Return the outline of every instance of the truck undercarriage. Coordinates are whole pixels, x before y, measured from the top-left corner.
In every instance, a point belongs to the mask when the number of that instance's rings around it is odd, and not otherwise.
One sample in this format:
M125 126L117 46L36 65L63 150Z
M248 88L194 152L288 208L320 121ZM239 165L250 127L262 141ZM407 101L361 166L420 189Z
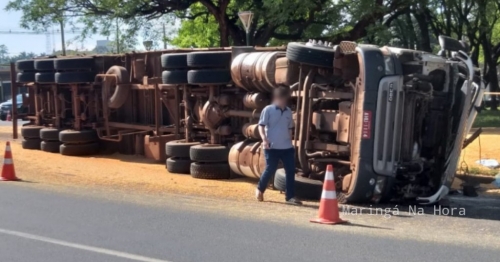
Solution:
M288 86L292 93L290 107L294 113L295 129L293 133L297 172L296 191L299 197L318 199L321 194L321 186L327 163L334 166L339 202L415 201L433 204L446 194L454 177L464 138L470 129L483 95L484 86L480 79L480 73L474 70L464 48L453 39L441 37L443 53L439 56L419 51L343 42L335 46L314 41L307 43L291 43L285 48L234 47L229 49L183 49L105 56L60 58L55 57L21 61L12 66L13 95L22 83L29 86L28 113L19 115L13 103L13 117L29 120L29 124L21 128L24 147L69 155L82 155L95 153L102 149L129 154L142 154L159 161L165 161L170 172L190 173L194 178L228 179L235 174L250 177L261 177L265 164L257 122L261 110L269 103L272 90L279 86ZM284 191L284 173L279 169L274 179L274 187ZM14 123L14 137L18 128Z

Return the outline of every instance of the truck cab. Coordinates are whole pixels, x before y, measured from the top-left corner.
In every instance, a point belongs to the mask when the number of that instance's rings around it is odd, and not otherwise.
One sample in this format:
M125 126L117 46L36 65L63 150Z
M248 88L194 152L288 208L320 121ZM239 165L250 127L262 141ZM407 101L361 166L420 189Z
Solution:
M424 204L434 203L447 194L454 177L465 137L469 132L482 99L484 88L479 71L474 69L465 47L456 40L442 36L440 40L442 51L440 56L420 51L389 47L381 47L344 42L334 48L334 69L310 80L306 77L301 99L302 103L296 106L301 117L298 124L302 126L298 138L298 161L303 177L321 180L325 164L330 164L334 166L339 202L360 203L394 200L401 201L414 201ZM306 69L308 77L322 70ZM302 123L311 123L309 128ZM351 97L344 93L352 93Z

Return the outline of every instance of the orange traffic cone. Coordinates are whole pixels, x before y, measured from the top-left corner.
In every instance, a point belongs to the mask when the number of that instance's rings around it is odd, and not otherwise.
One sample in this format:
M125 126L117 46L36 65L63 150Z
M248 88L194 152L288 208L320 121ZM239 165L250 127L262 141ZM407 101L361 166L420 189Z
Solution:
M7 121L12 121L12 119L11 112L9 111L6 118Z
M14 164L13 163L12 154L10 146L10 142L7 141L6 146L4 158L4 162L0 179L2 181L18 181L21 180L17 178L15 172Z
M328 165L323 186L323 189L320 203L319 214L319 218L311 219L310 222L324 224L337 224L346 223L347 221L342 220L339 215L339 211L338 202L336 196L335 184L334 179L333 169L332 165Z

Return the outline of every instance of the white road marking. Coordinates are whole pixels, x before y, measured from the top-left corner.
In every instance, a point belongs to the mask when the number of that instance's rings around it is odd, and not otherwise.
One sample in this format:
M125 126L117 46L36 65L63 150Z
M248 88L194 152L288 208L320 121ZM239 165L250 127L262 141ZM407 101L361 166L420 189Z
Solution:
M148 262L171 262L171 261L156 259L128 253L108 249L78 244L64 241L46 237L15 231L0 228L0 234L4 234L23 238L38 241L49 243L62 246L98 253L107 255L112 256L124 258L137 261Z

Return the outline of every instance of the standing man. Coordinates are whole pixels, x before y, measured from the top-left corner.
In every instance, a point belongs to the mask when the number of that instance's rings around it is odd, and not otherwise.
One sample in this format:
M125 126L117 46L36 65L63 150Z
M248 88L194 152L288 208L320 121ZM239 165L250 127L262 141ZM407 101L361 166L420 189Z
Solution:
M261 113L259 123L259 132L263 141L263 146L266 162L266 167L261 177L256 190L256 197L259 202L264 200L263 195L271 177L275 174L280 160L283 162L286 175L286 203L296 205L303 204L295 198L294 190L295 176L295 159L294 148L291 139L291 133L294 126L291 109L287 105L290 95L290 91L288 87L277 87L273 93L273 103L265 107Z

